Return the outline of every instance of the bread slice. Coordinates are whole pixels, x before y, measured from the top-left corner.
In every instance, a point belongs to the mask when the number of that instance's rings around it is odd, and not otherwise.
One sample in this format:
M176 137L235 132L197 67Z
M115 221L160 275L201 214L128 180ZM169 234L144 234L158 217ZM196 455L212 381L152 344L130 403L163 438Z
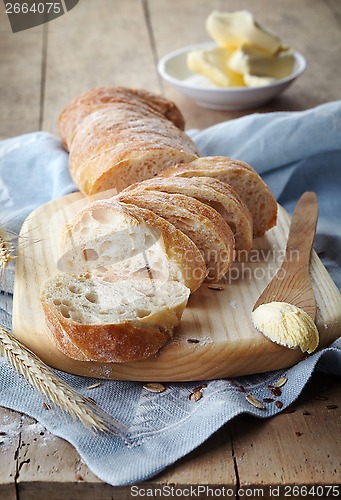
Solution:
M68 356L82 361L119 362L142 359L154 354L171 338L173 330L178 324L189 297L190 290L182 284L174 281L162 282L151 280L121 280L109 283L96 276L59 274L49 279L44 283L41 295L41 301L51 338L60 350Z
M191 197L180 194L171 194L153 190L141 190L137 189L120 193L117 197L121 202L138 205L138 207L145 208L152 211L174 225L178 229L184 233L192 240L202 253L206 264L209 280L216 281L222 278L226 273L233 261L234 255L234 237L232 231L218 212L212 208Z
M91 91L72 102L61 115L59 121L59 133L70 153L69 160L70 175L82 193L90 195L109 190L120 191L131 184L157 175L162 169L174 164L191 161L198 157L199 153L194 143L176 123L182 125L179 113L173 103L146 91L135 91L119 87L105 90Z
M241 161L222 156L211 156L197 159L189 163L170 167L164 170L161 175L165 177L173 176L186 177L206 176L215 178L227 183L233 188L249 209L253 219L253 237L256 238L264 235L267 230L276 225L277 217L277 204L275 199L270 190L255 170L247 164Z
M124 193L134 189L143 190L156 190L169 193L183 194L194 198L210 206L220 213L226 222L231 228L235 238L235 247L236 251L244 251L248 252L251 250L253 241L253 226L252 217L247 207L234 190L227 184L211 177L200 177L184 178L172 176L167 178L156 177L131 186L125 189Z
M206 267L199 250L189 238L171 224L151 211L141 209L136 206L129 206L113 199L92 202L77 213L65 228L62 239L62 255L58 263L58 268L62 271L72 274L91 273L109 281L119 278L149 278L170 281L176 280L188 287L193 292L201 285L206 275Z

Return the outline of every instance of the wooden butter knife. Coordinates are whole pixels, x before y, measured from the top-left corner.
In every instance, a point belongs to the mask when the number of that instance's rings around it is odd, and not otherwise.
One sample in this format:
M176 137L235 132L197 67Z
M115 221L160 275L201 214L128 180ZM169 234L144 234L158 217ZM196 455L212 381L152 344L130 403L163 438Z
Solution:
M285 257L281 267L262 293L253 307L253 311L260 305L272 302L285 302L293 305L303 310L314 320L316 315L316 301L310 277L309 268L311 252L315 236L318 216L318 206L316 194L313 192L305 192L298 201L292 219L286 249Z

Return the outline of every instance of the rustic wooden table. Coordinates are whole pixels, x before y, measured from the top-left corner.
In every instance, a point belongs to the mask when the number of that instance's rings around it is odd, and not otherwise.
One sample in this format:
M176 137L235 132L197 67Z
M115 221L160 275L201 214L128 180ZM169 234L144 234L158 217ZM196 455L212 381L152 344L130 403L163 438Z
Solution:
M66 103L75 95L93 86L116 85L143 87L162 93L176 102L183 112L188 128L202 128L256 111L300 110L340 98L341 4L338 0L285 0L278 2L271 0L243 0L242 7L250 9L261 22L306 56L308 64L305 74L284 94L261 109L239 112L203 110L161 82L156 71L156 63L161 56L182 46L208 40L203 23L212 10L237 10L242 4L236 0L82 0L69 13L45 25L12 34L2 1L0 7L0 49L1 57L0 86L0 139L42 129L55 134L57 116ZM340 414L341 400L337 378L319 373L315 375L293 407L293 413L284 413L263 422L243 415L226 425L203 445L147 483L143 487L173 485L206 485L233 489L262 487L262 494L252 493L249 497L271 498L269 486L304 484L336 485L340 483L340 434L337 419ZM0 408L0 498L15 499L78 499L131 498L130 487L115 488L104 484L95 477L68 443L47 433L41 425L24 415Z

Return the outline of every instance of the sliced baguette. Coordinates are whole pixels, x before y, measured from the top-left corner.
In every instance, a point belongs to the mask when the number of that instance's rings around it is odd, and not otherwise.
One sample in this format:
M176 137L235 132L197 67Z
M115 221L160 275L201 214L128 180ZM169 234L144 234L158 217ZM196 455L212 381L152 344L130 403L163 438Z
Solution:
M109 283L95 276L59 274L49 279L44 283L41 295L41 301L51 338L60 350L68 356L81 361L120 362L143 359L154 354L171 338L173 330L178 324L189 297L190 290L180 283L175 281L163 282L151 280L121 280Z
M277 204L275 199L270 190L255 170L246 163L226 157L220 156L207 157L199 158L189 163L170 167L164 170L161 175L164 177L174 176L183 177L189 177L204 176L216 178L232 186L232 187L247 206L253 218L253 236L256 238L264 235L267 230L276 225L277 215Z
M160 97L144 91L133 91L129 89L114 89L91 91L72 102L61 115L59 122L59 133L70 153L69 160L70 173L75 183L82 192L89 195L108 190L120 191L131 184L157 175L162 169L174 164L192 161L199 156L199 152L191 139L174 122L180 124L180 114L174 104Z
M217 281L223 277L233 262L234 254L234 237L232 231L218 212L209 206L191 197L180 194L171 194L154 190L141 190L137 189L121 193L116 197L122 202L136 205L139 207L150 210L174 225L178 229L187 235L195 244L201 252L205 261L209 280Z
M188 287L193 292L201 285L206 275L205 263L197 247L188 237L168 222L151 211L121 203L116 199L94 201L78 212L65 228L62 240L62 255L58 263L58 268L67 273L84 273L89 272L109 281L119 278L135 277L141 279L149 277L166 281L176 280Z
M170 120L177 127L184 131L184 119L181 112L173 102L160 96L143 89L137 89L122 87L101 87L91 89L74 98L61 113L58 118L58 132L65 147L69 150L79 127L85 117L92 113L101 109L106 108L110 105L115 105L119 103L131 104L142 112L146 111L155 113L155 115Z
M234 190L227 184L211 177L196 177L188 178L171 176L167 178L156 177L128 187L124 192L125 193L135 189L142 190L156 190L173 194L183 194L194 198L210 206L220 213L226 222L231 228L235 238L235 247L236 251L244 251L248 252L252 249L253 235L253 228L252 217L247 207Z

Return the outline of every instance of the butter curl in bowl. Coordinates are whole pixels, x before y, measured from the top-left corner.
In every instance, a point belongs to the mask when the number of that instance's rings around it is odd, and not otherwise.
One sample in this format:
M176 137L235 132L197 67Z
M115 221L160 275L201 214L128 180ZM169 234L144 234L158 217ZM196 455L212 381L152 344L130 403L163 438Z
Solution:
M213 41L208 43L193 45L171 53L160 60L158 67L160 75L178 90L202 106L213 109L245 109L262 105L282 92L302 74L306 66L305 58L298 52L283 45L279 38L260 27L250 12L243 10L232 13L221 13L215 10L209 15L206 21L206 28Z

